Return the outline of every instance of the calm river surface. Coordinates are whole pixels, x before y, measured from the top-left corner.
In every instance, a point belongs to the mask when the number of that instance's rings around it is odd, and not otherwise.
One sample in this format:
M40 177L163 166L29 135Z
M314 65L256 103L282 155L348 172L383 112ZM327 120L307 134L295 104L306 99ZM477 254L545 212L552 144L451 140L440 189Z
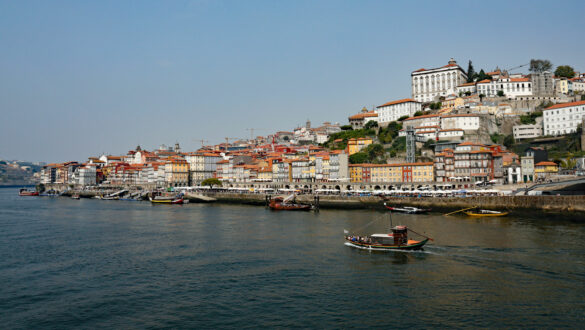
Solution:
M17 197L17 189L0 189L0 318L3 328L206 328L275 327L357 328L500 327L581 327L585 319L585 222L548 218L542 214L485 220L470 219L463 216L419 215L393 215L394 221L431 236L435 240L422 252L400 252L372 253L343 245L343 228L364 234L388 231L388 214L371 210L343 211L323 210L319 213L274 212L261 207L213 204L155 205L145 202L134 202L40 197Z

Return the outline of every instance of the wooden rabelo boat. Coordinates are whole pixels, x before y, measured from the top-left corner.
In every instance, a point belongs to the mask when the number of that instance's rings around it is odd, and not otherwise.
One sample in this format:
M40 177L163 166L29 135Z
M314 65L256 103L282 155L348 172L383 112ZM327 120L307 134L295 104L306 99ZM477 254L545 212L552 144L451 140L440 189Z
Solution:
M472 210L464 212L469 216L476 217L498 217L505 216L509 214L509 212L496 211L479 209L480 210Z
M38 196L39 194L39 192L35 191L31 191L25 188L23 188L19 190L19 196Z
M405 226L396 226L391 229L392 233L374 234L367 236L355 236L351 235L345 236L346 241L346 245L357 248L364 249L381 251L402 250L420 250L431 239L425 236L423 240L412 240L408 238L408 233L409 229Z
M431 211L431 209L423 209L414 207L404 206L388 206L385 202L384 205L387 209L391 211L404 213L411 214L415 214L426 213Z
M170 197L156 196L155 198L149 197L151 203L173 204L184 204L185 202L184 198L181 196L174 197Z
M292 199L290 196L286 198L281 197L277 197L273 199L269 202L269 207L273 210L277 210L298 211L308 211L312 209L312 205L295 203L290 201ZM294 197L294 195L291 196Z

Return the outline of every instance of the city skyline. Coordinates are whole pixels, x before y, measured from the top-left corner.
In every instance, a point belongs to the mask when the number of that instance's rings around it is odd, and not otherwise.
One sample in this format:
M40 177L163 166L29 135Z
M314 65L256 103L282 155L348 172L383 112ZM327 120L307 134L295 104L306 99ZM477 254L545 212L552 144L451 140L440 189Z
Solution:
M103 153L122 154L138 145L150 149L179 142L184 151L200 147L199 138L220 144L225 136L245 138L251 134L245 128L256 128L256 135L265 135L281 130L290 130L310 119L316 126L325 121L347 123L347 117L360 109L411 96L410 73L416 69L443 66L452 56L464 70L471 59L476 70L506 69L527 63L533 58L547 58L556 65L570 65L582 72L585 68L581 56L585 47L577 41L585 25L579 17L583 4L575 1L551 4L546 2L522 2L491 4L454 2L449 6L432 2L413 4L326 2L230 2L187 1L172 3L140 2L136 3L0 2L0 25L7 33L1 40L0 69L3 73L0 88L0 106L2 110L0 158L50 162L83 159ZM493 18L494 8L506 11L501 20Z

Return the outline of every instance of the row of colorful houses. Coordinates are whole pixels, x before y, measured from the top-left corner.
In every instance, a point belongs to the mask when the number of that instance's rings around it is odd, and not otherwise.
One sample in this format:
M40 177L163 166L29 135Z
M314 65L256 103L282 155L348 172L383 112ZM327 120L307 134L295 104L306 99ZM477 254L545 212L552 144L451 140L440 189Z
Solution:
M194 152L181 152L177 145L175 149L161 149L151 152L137 148L122 156L110 156L90 157L86 163L70 162L44 165L41 172L41 183L49 183L89 186L99 184L122 185L148 185L160 187L171 186L176 187L197 185L208 178L216 178L225 183L238 182L333 182L378 183L443 182L473 183L494 181L511 183L536 181L552 175L558 172L558 165L549 161L545 150L541 148L530 148L520 157L498 145L485 145L468 142L453 144L453 148L446 148L435 154L433 162L398 163L392 164L349 164L349 155L361 150L371 143L371 139L356 139L350 141L346 150L328 151L316 146L306 146L295 148L279 145L268 145L232 151L203 148Z

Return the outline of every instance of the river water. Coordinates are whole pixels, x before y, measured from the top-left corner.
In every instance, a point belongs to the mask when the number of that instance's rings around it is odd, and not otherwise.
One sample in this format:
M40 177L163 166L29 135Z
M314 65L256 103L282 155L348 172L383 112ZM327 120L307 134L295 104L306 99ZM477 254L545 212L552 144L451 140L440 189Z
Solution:
M360 234L386 232L389 225L387 212L369 210L322 210L318 213L273 212L262 207L218 204L155 205L145 202L105 201L100 200L17 196L17 189L0 189L0 317L4 328L152 328L333 327L384 328L473 327L581 327L585 318L585 222L559 217L553 219L543 214L513 216L486 220L455 216L393 214L393 223L406 225L435 239L422 252L369 252L344 246L343 229Z

